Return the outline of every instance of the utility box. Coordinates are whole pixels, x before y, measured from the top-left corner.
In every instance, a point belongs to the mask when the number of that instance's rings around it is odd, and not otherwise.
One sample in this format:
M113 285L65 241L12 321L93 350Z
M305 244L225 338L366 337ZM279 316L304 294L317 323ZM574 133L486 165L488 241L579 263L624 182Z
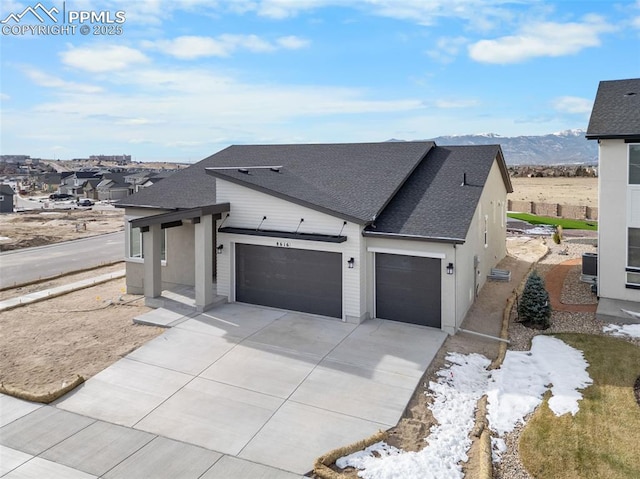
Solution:
M597 263L598 257L597 253L583 253L582 258L582 268L581 281L589 283L595 283L597 276Z

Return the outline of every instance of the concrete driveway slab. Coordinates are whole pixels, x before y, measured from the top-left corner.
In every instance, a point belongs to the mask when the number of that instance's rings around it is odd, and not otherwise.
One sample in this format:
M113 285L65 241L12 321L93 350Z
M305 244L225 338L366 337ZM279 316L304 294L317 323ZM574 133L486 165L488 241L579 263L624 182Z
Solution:
M282 350L277 350L264 346L262 348L239 345L224 356L203 372L200 377L270 395L282 398L288 398L309 374L320 360L292 353L283 354Z
M200 378L196 378L137 424L136 428L171 438L187 442L227 454L236 455L273 414L282 403L282 399Z
M322 454L335 448L356 442L388 427L383 424L364 420L294 402L288 400L265 425L249 444L241 452L238 457L286 470L302 475L311 470L315 459Z
M322 358L326 355L350 333L355 329L357 325L309 315L289 313L247 339L247 343L257 343L279 349L313 357Z
M197 479L220 459L223 455L199 447L160 437L156 437L141 449L105 474L103 479L119 479L142 478L165 479ZM230 477L242 477L240 476L226 476Z
M51 479L98 479L96 476L79 471L60 464L36 457L7 474L3 479L40 479L44 478Z
M93 423L94 419L78 415L50 407L42 407L0 429L0 444L29 454L38 455Z
M128 355L126 358L196 376L237 344L237 339L217 337L201 333L178 328L173 328L155 338Z
M231 339L243 339L255 333L276 320L288 314L283 311L266 309L258 307L242 304L235 303L231 304L226 304L196 316L180 324L176 327L218 336L222 336Z
M416 386L416 381L412 377L370 369L364 369L360 367L324 360L309 376L289 399L293 401L367 420L382 423L389 427L394 426L400 418Z
M155 366L124 358L92 378L80 387L56 401L55 405L59 408L118 424L129 426L133 425L191 380L192 376Z
M264 479L302 479L302 477L296 474L258 464L248 461L228 456L224 456L200 479L218 479L241 478Z
M42 404L38 404L29 402L9 396L4 394L0 394L0 427L2 427L42 407Z
M12 470L20 466L28 461L34 457L29 454L4 446L0 445L0 476L3 476Z
M392 321L375 319L364 322L328 355L327 359L363 367L406 375L419 379L422 375L448 335L441 330Z
M96 476L100 476L130 456L132 451L138 450L155 438L153 435L133 429L99 421L92 424L43 453L40 457Z

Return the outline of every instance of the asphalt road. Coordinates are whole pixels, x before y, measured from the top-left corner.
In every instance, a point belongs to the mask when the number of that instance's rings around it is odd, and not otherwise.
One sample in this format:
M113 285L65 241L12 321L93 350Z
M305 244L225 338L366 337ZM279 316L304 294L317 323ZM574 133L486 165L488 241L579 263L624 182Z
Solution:
M16 285L69 272L80 270L124 259L124 232L117 232L98 236L44 246L9 251L0 253L0 288Z

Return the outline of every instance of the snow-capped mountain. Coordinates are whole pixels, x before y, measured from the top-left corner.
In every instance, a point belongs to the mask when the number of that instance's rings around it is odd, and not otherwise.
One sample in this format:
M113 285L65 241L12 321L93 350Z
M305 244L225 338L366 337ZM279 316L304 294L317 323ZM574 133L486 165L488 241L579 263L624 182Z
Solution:
M500 144L504 153L506 164L511 165L545 165L568 164L596 164L598 157L597 141L585 140L585 130L573 129L540 136L527 136L507 137L492 133L448 136L443 136L431 139L439 146L456 145L475 145Z

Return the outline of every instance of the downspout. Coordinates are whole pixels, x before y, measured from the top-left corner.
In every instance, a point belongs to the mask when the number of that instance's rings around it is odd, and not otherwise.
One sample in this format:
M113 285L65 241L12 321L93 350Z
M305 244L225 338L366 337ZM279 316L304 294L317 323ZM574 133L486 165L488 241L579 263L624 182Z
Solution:
M458 268L457 257L457 250L455 242L453 245L454 253L454 272L456 272L454 275L454 330L458 329L457 319L458 321L457 315L458 287L457 273Z

